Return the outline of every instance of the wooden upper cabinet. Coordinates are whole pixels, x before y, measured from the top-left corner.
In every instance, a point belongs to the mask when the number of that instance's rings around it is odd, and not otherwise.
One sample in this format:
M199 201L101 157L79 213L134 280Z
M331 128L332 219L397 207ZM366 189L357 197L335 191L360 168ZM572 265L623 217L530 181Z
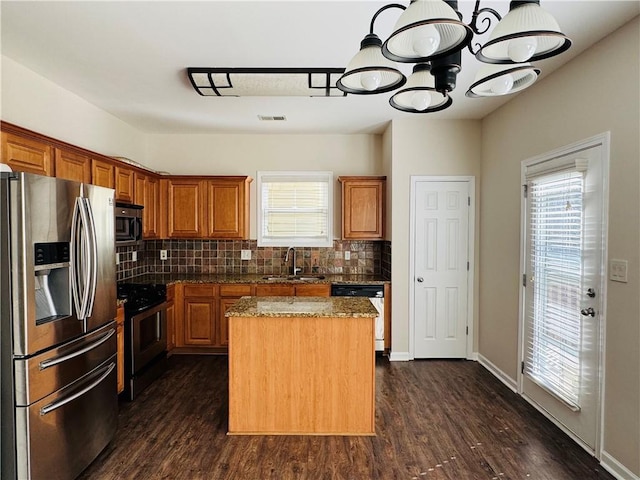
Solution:
M167 185L166 200L168 212L167 219L167 235L171 238L199 238L203 236L204 230L203 226L204 212L204 197L203 192L204 188L203 181L197 178L193 179L185 179L171 178Z
M115 165L115 200L123 202L130 203L134 203L134 174L133 170L120 165Z
M205 236L209 238L216 238L243 239L249 237L249 184L253 180L249 177L221 177L207 180L206 184L207 200L206 206L207 216L207 231Z
M113 163L96 159L92 159L91 164L91 183L95 185L110 188L115 188L115 167Z
M88 156L56 148L55 151L55 177L86 183L91 183L91 170L92 172L91 160Z
M54 172L53 157L53 148L48 144L6 132L2 132L1 136L2 150L2 162L8 164L13 170L32 173L49 176L53 176Z
M154 175L137 172L134 173L134 203L144 207L142 214L143 218L143 238L157 238L159 233L158 224L159 188L159 181Z
M342 176L338 178L342 185L342 238L358 240L382 240L384 235L385 187L386 177L382 176L369 177L361 176Z

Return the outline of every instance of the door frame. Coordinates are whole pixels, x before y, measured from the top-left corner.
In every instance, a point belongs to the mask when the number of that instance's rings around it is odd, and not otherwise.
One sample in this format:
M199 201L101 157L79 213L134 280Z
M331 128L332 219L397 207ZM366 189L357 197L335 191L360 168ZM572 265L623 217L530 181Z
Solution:
M417 183L422 182L467 182L470 200L468 224L468 257L469 267L467 279L467 314L466 323L468 330L466 348L466 360L477 360L477 354L474 350L474 314L475 310L474 301L475 269L475 225L476 209L475 176L427 176L411 175L410 180L410 206L409 229L410 238L409 249L409 273L408 278L409 292L409 360L415 360L415 296L414 289L415 267L415 239L416 231L415 220L416 208L415 204Z
M524 394L524 376L520 367L517 368L517 386L519 395L533 406L571 438L585 450L600 460L602 452L604 430L603 425L604 421L605 379L606 315L607 310L608 246L609 192L610 146L610 132L608 131L594 136L521 161L521 187L526 184L525 176L526 168L531 165L599 146L602 147L601 163L602 203L601 261L600 300L600 323L599 334L600 348L598 354L599 368L598 391L599 404L597 409L595 446L593 450L550 414ZM525 306L524 289L520 280L519 297L518 347L518 366L524 362L525 344ZM527 203L521 191L520 244L520 275L518 279L522 279L526 268L526 241L524 220L526 216Z

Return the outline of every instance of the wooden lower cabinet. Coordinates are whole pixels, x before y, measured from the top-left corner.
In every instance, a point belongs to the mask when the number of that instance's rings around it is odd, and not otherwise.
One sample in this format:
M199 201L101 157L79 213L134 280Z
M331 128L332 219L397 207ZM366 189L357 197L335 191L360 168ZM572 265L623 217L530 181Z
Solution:
M175 304L174 300L175 296L175 285L167 285L167 307L166 311L167 345L167 352L171 352L175 347L176 343L175 328Z
M227 309L243 296L316 296L329 297L331 288L329 284L295 284L291 283L269 284L231 283L227 284L175 284L175 293L167 310L168 350L175 349L177 353L203 352L208 353L225 353L228 346L228 319L225 315ZM167 299L169 303L170 294L168 290ZM170 340L172 334L175 341Z
M124 375L124 324L125 318L124 307L122 306L117 308L116 322L117 348L117 357L116 361L117 365L117 391L119 395L124 389L125 380Z

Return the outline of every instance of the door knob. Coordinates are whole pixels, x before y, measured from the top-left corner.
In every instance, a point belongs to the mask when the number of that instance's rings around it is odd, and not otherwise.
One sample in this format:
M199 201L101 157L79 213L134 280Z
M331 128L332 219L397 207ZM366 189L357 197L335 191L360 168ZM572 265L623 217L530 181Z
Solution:
M581 309L581 314L584 316L588 316L595 317L595 310L591 307L587 307L589 308L585 308Z
M417 277L417 281L420 283L424 282L423 281L423 277Z

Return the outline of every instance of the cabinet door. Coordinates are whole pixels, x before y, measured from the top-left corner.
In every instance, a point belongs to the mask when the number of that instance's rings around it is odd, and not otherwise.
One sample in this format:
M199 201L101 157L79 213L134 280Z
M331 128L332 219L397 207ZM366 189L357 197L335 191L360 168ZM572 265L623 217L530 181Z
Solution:
M55 175L56 177L84 183L91 183L91 159L86 156L56 148L55 151Z
M203 221L204 211L203 207L202 182L199 180L173 179L169 181L168 190L168 236L171 238L198 238L203 236Z
M302 285L295 285L295 292L296 296L308 296L329 297L330 295L331 288L329 284L306 284Z
M215 346L215 325L216 321L215 310L215 300L211 298L185 298L184 303L184 345L207 346Z
M134 176L132 170L116 164L115 169L115 199L119 201L130 203L134 203Z
M112 163L102 160L92 159L91 166L91 183L94 185L110 188L115 188L115 167Z
M159 204L159 181L156 177L148 176L145 188L145 194L143 216L143 235L147 238L158 238L159 236L158 208Z
M219 330L218 339L218 346L228 346L228 317L225 316L225 313L229 307L231 307L240 297L232 298L234 297L227 297L219 299L219 317L218 326Z
M2 162L8 164L13 170L32 173L49 176L53 175L52 147L44 143L38 141L25 138L6 132L2 132L1 136L2 150Z
M295 288L293 284L260 284L256 286L256 296L295 296Z
M176 345L175 338L175 305L173 301L168 303L166 311L167 329L167 351L171 351Z
M117 308L117 314L116 319L117 325L116 329L117 341L117 356L116 360L117 366L117 394L121 393L124 389L124 385L125 381L124 376L124 323L125 320L124 315L124 309L122 306Z
M207 197L207 237L216 238L248 238L248 198L247 177L238 178L233 177L206 181Z
M133 173L133 199L134 197L133 204L145 206L145 185L147 181L147 175L137 171ZM143 211L143 217L144 215L144 209Z
M384 231L383 227L384 215L385 179L380 177L369 178L363 177L340 177L339 179L342 183L342 214L343 218L342 231L343 239L363 239L376 240L383 239Z

